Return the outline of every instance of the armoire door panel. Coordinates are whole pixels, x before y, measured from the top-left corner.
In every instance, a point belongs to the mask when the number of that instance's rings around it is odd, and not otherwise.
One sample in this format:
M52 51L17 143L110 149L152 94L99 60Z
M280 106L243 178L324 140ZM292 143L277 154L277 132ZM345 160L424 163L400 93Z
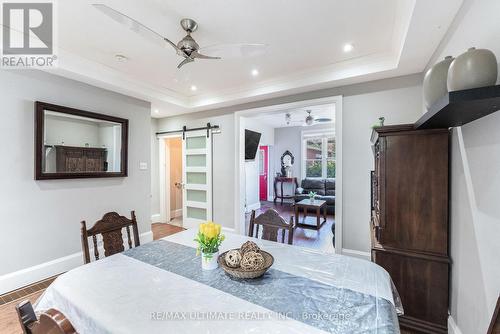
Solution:
M448 133L437 133L433 134L395 135L386 137L386 147L383 153L384 160L383 180L384 198L384 220L381 243L387 247L447 255L448 249Z
M421 258L401 255L374 249L372 252L373 261L383 267L390 275L400 295L404 310L405 316L424 321L439 326L446 326L448 314L448 270L449 265L445 259L437 257L434 261L427 258Z

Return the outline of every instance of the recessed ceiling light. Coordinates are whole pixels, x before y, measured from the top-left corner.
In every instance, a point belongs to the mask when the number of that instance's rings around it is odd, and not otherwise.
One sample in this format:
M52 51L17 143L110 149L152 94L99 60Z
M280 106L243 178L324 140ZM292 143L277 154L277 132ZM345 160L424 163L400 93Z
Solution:
M125 62L129 59L125 56L120 54L116 54L115 57L115 59L119 62Z
M154 113L157 114L159 114L159 110L158 109L154 109Z
M191 91L196 91L197 89L198 88L194 85L193 85L190 87Z
M348 43L344 45L343 50L345 52L351 52L353 49L354 48L352 44Z
M254 76L254 77L259 75L259 71L257 69L253 69L251 72L252 76Z

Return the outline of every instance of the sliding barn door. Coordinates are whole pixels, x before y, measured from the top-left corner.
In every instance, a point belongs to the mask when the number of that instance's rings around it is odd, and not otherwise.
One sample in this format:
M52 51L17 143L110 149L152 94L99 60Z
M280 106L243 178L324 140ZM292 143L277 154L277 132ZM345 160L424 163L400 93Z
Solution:
M185 136L183 140L183 227L188 228L197 227L199 223L205 222L212 219L212 134L207 135L207 130L185 132Z

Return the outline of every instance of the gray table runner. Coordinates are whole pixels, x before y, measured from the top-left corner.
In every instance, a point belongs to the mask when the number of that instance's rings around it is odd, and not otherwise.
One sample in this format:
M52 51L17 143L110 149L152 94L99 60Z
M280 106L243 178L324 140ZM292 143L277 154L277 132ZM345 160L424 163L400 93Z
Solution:
M391 302L386 300L344 288L340 288L271 268L263 277L251 280L232 279L220 268L212 271L208 274L201 269L201 256L196 256L194 248L163 240L159 240L125 251L124 255L206 285L293 319L331 333L368 333L387 334L400 333L395 309Z

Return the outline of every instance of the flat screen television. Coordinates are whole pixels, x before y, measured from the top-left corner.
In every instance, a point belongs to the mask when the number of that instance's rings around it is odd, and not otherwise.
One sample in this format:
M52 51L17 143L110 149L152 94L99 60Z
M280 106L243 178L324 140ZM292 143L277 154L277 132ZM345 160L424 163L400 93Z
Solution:
M261 136L261 133L260 133L245 129L245 160L253 160L255 159Z

